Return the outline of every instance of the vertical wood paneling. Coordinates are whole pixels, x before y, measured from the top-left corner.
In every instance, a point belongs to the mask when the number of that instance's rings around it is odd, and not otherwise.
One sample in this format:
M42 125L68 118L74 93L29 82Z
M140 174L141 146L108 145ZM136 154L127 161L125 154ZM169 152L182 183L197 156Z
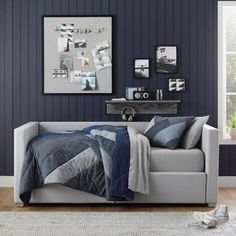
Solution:
M21 2L18 0L14 0L13 3L13 53L14 51L12 70L13 68L13 121L13 127L18 127L21 123L20 113L21 113L20 109L21 99L21 91L20 87L21 77L21 68L20 64L21 54L21 49L20 45L21 41L20 40L21 36L20 32L21 28L21 15L20 6ZM35 71L35 78L36 76L36 69ZM0 9L4 9L1 6ZM2 95L2 91L1 93L0 97ZM0 86L1 89L3 87L1 86ZM2 16L1 12L0 16ZM1 22L3 22L2 19ZM1 78L3 78L2 75ZM35 52L35 47L34 50ZM36 57L36 52L35 55Z
M29 5L28 0L22 0L21 3L21 9L20 7L21 13L21 29L20 33L21 37L20 41L21 43L20 48L21 46L21 62L20 60L21 68L21 74L20 72L21 78L20 88L21 90L21 105L20 103L21 111L21 123L26 123L29 119L29 75L28 71L29 61L29 46L28 48L29 42L29 36L28 38L29 32L28 24L29 20Z
M196 2L198 3L197 7L198 16L197 27L197 42L198 44L197 49L198 53L197 66L197 89L196 89L198 96L198 100L197 98L198 104L197 103L198 108L198 115L205 115L206 109L206 76L206 53L205 55L206 49L206 23L205 25L206 19L206 7L205 5L206 1L204 0L200 0Z
M37 43L36 45L37 39L36 33L37 26L36 21L37 11L36 4L36 0L32 0L30 1L29 2L29 20L28 24L29 30L29 67L28 65L29 74L29 120L33 120L31 121L37 120L37 82L36 80L37 76L36 71L37 66L36 49ZM14 50L18 51L17 48Z
M0 4L0 24L3 34L0 40L0 175L11 175L13 171L13 128L31 120L111 120L121 120L120 115L109 116L105 114L105 100L115 97L124 97L125 86L144 86L154 92L158 88L164 89L166 98L178 98L182 99L180 114L185 115L210 115L209 125L217 125L217 0L84 0L2 0ZM114 93L110 95L43 95L42 90L42 18L43 14L52 15L113 15L114 22L113 27L113 65L114 71L113 75ZM167 79L173 75L155 74L155 45L173 44L178 46L179 71L178 75L187 77L186 92L182 93L167 93ZM236 148L232 146L220 146L220 175L236 175ZM133 58L147 57L151 59L151 78L146 80L134 79ZM136 120L148 120L151 116L137 116Z
M191 82L189 84L189 90L191 95L189 98L190 108L189 115L199 114L198 113L198 108L197 110L198 100L197 94L198 76L199 70L197 62L198 55L197 44L197 16L198 12L197 3L199 1L191 0L190 1L190 15L191 13L190 20L190 35L189 39L190 47L190 58L189 56L190 64L189 69L190 73L189 75L189 79Z
M5 38L1 36L0 45L0 153L0 173L4 173L5 175L5 165L6 161L5 154L5 134L5 128L4 130L5 122L5 116L4 112L5 108L5 95L4 97L5 91L5 79L4 81L5 75L4 77L5 69ZM3 32L5 29L5 3L4 1L0 1L0 26Z
M4 133L9 135L5 135L5 140L4 138L5 143L4 145L5 151L5 155L4 155L7 161L5 163L5 171L7 175L11 175L13 171L13 148L12 150L13 144L12 121L12 99L13 101L12 94L12 85L13 81L12 72L12 62L13 58L12 43L13 37L12 33L13 27L12 29L13 21L13 4L12 0L8 0L6 1L5 2L5 12L7 12L4 23L5 23L5 74L4 78L5 80L5 85L4 89L8 92L5 92L5 107L4 111L5 117L5 129Z
M214 100L213 93L213 84L212 84L214 80L214 64L212 63L214 60L214 53L215 47L213 41L214 43L214 27L211 26L214 25L214 18L212 9L214 2L215 1L207 1L206 4L206 49L211 53L206 53L206 81L205 88L207 92L206 97L206 108L207 114L211 115L210 116L209 119L209 123L213 124L215 118L214 117L214 103L213 98Z

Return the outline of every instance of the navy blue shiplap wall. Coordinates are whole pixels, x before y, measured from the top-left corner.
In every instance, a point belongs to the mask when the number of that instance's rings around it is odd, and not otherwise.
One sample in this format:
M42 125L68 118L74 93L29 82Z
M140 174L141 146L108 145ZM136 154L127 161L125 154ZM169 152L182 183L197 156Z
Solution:
M154 91L158 88L163 88L166 92L168 75L156 75L155 70L155 48L156 44L165 45L171 44L178 45L179 67L179 75L187 77L187 91L183 93L165 93L166 99L181 99L180 114L185 115L210 115L210 124L216 126L217 122L217 26L217 0L211 0L68 0L0 0L0 26L1 30L0 45L0 175L13 175L13 128L32 120L46 121L105 120L119 120L120 116L106 116L104 101L114 96L123 97L125 86L144 86ZM44 15L114 15L114 53L113 57L114 75L113 81L115 90L112 96L104 95L98 96L94 95L46 96L42 95L42 17ZM231 146L221 146L220 175L236 175L236 146ZM141 57L151 58L151 79L139 80L133 78L133 59ZM148 120L151 116L138 116L137 120Z

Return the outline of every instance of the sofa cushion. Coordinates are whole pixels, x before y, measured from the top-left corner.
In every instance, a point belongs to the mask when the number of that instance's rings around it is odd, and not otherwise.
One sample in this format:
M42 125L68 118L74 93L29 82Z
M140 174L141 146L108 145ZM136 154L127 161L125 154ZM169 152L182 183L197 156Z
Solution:
M172 150L163 148L153 147L152 146L151 151L150 172L203 172L204 170L204 155L200 149L178 149Z
M206 122L208 121L209 117L210 116L205 116L201 117L196 117L189 126L184 133L180 144L180 147L187 149L190 149L195 147L200 139L202 132L203 127Z
M149 140L152 146L161 147L172 149L175 149L178 145L182 136L183 133L187 127L189 123L191 123L194 118L193 116L181 117L165 117L155 116L150 122L146 129L144 134Z

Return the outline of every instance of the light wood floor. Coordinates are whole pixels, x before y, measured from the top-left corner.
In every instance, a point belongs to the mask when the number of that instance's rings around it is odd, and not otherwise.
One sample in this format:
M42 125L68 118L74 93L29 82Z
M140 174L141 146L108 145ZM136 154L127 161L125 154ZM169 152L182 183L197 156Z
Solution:
M84 212L88 211L105 212L109 211L114 212L130 211L131 212L139 212L137 211L143 212L178 211L208 211L212 209L204 205L166 205L152 204L144 205L146 204L138 205L139 204L131 205L119 205L97 204L96 205L88 204L85 205L79 204L64 205L60 204L36 204L25 207L19 205L15 205L13 201L13 188L0 188L0 211L77 211ZM222 204L226 204L235 208L236 213L236 188L220 188L219 192L217 205Z

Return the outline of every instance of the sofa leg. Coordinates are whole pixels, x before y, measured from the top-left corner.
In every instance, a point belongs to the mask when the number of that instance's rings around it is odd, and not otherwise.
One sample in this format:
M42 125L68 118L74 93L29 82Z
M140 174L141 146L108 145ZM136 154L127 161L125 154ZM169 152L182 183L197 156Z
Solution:
M216 203L208 203L208 207L213 208L216 206Z

